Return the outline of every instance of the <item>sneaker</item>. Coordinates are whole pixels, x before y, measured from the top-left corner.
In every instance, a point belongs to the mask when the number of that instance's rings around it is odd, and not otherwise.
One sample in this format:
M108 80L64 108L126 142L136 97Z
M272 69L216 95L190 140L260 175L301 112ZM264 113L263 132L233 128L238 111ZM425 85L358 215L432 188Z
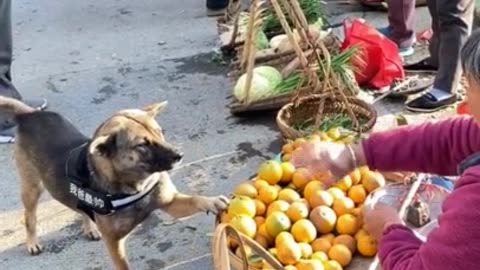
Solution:
M409 46L411 47L399 47L399 54L401 57L405 57L413 55L415 52L414 48L412 47L414 46Z
M414 112L418 112L429 113L437 111L447 107L454 104L457 100L456 95L452 95L448 98L438 101L431 93L427 93L407 103L406 106L407 110Z
M0 129L0 144L6 144L13 143L15 142L16 128L15 126L13 127L2 129Z
M399 47L399 55L402 57L406 57L414 54L415 51L412 45L408 47ZM377 28L377 29L380 33L389 39L391 39L392 31L393 33L393 28L390 26L385 26L387 27ZM413 43L415 43L416 42L415 37Z
M46 99L42 98L38 99L24 99L23 102L31 107L36 109L39 110L45 110L48 106L48 102Z

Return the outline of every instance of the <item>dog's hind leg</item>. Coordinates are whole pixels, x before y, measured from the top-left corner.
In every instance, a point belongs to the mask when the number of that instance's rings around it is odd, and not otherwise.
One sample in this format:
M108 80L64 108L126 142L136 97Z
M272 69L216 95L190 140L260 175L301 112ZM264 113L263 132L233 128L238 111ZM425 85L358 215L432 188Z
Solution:
M31 171L21 169L19 172L21 179L21 196L23 204L25 208L24 214L26 231L27 236L26 241L28 252L32 255L37 255L42 252L42 248L38 241L37 234L37 218L36 213L38 202L43 190L43 187L41 182L35 178L36 176L32 175Z
M87 215L83 214L82 215L83 223L82 230L83 228L83 233L87 239L94 241L97 241L101 239L101 236L99 231L98 230L96 225Z
M20 179L21 193L21 197L24 207L24 213L26 232L26 243L28 251L31 255L38 255L43 251L37 237L37 219L36 212L39 199L43 191L43 185L40 179L40 174L27 155L19 145L17 140L15 147L15 157L16 165Z

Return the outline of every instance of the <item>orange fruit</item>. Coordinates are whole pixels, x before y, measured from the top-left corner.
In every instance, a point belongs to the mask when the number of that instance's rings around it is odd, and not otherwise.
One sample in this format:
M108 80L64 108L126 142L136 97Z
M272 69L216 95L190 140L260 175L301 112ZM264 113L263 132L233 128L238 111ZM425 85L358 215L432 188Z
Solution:
M254 219L255 223L257 224L257 228L258 228L263 224L265 223L265 217L261 216L256 216Z
M290 242L288 243L284 243L278 246L277 249L277 256L279 261L285 265L295 265L301 259L302 253L300 246L296 243L294 242Z
M227 210L230 217L234 217L238 215L245 215L252 218L255 216L256 212L256 208L254 200L248 197L244 196L238 196L234 198L233 198L230 203Z
M321 252L328 253L328 252L332 245L328 239L320 238L316 238L311 244L312 248L314 252Z
M270 161L265 161L260 167L257 174L257 177L266 181L271 185L275 185L276 184L281 180L282 176L282 168L280 163L274 160L268 160Z
M312 254L313 254L313 250L311 246L307 243L300 242L302 243L298 243L298 244L300 247L302 253L302 257L303 259L307 259L311 258Z
M346 235L344 234L337 236L334 240L333 245L339 244L344 245L350 250L352 254L354 254L356 250L356 243L357 245L355 238L350 235Z
M334 199L330 193L326 191L322 190L318 190L312 195L311 196L309 200L310 206L313 208L315 208L319 206L326 206L330 207L333 205Z
M331 193L330 194L334 199L334 200L336 199L345 197L345 193L340 189L337 187L332 187L328 189L327 188L327 192Z
M330 260L326 262L323 262L324 269L327 270L343 270L343 267L336 261Z
M334 201L332 208L335 212L337 216L339 216L350 213L355 207L355 205L353 201L351 199L347 197L342 197L344 198L339 198Z
M339 139L341 137L341 133L339 128L337 127L333 128L332 128L327 131L327 136L331 139L335 141Z
M309 213L309 211L306 205L302 202L296 202L292 203L287 211L287 215L290 219L292 222L296 222L302 219L304 219L308 217Z
M247 216L243 215L236 215L238 216L234 216L230 222L231 225L237 230L242 233L251 238L254 238L256 234L257 228L255 221L251 218Z
M278 196L278 192L276 187L272 186L269 185L269 186L262 187L259 191L258 195L258 199L264 203L264 204L268 205L276 200Z
M259 229L258 227L257 235L259 235L265 238L267 241L269 245L269 246L273 244L275 239L270 235L268 233L266 229L266 225L265 223L261 225L260 225Z
M348 196L354 203L359 204L364 202L367 196L367 192L363 186L364 185L354 185L356 186L352 186L348 191Z
M323 264L319 261L315 260L301 260L296 264L296 268L299 270L324 270Z
M289 231L291 227L291 222L287 215L281 212L273 212L272 214L268 216L265 222L267 232L270 236L275 237L280 233L284 231Z
M302 146L307 142L305 138L297 138L293 143L294 147L297 148L298 148Z
M348 191L348 190L352 185L352 180L349 175L347 175L335 184L335 186L344 192Z
M282 161L285 162L289 162L292 158L292 154L288 153L290 154L286 154L282 155Z
M244 250L247 258L251 256L253 253L252 249L250 247L246 246L244 246ZM243 257L242 255L242 251L241 247L237 247L235 251L235 253L238 257L242 258Z
M376 255L377 251L377 243L375 239L368 235L363 235L358 238L357 243L357 249L360 254L366 257L372 257Z
M263 267L265 261L261 256L254 254L249 257L248 258L248 264L252 267L256 268L260 268Z
M328 257L332 260L336 261L343 267L344 267L348 266L351 262L352 258L352 254L351 252L346 246L342 245L333 245L330 249L328 253Z
M287 184L292 180L293 174L295 171L295 167L292 163L288 162L282 162L281 164L282 172L282 176L280 182L280 183L285 184Z
M369 235L366 230L362 229L361 229L355 234L354 238L358 241L360 238L360 237L364 236L368 236Z
M275 258L278 259L277 254L278 256L277 248L271 248L268 250L271 255Z
M266 186L269 186L268 182L264 180L260 179L257 179L253 181L253 185L256 189L258 194L258 191L262 188Z
M311 208L311 207L308 201L304 198L301 199L297 202L299 202L303 204L307 207L309 212L310 212Z
M289 188L285 188L281 190L278 195L278 200L282 200L287 202L291 204L292 203L301 199L301 196L294 190Z
M301 168L297 170L296 170L292 178L292 182L296 188L300 189L300 190L304 189L306 185L310 182L311 179L310 174L307 169Z
M239 185L234 189L233 194L236 196L245 196L254 199L257 197L257 190L252 183L243 183Z
M319 233L324 234L331 232L334 229L337 218L335 212L330 208L326 206L321 206L314 208L311 212L309 216L310 222L311 220Z
M254 239L259 245L266 249L269 247L269 241L265 236L257 234Z
M374 190L385 185L385 178L381 174L377 172L368 171L363 174L362 175L362 184L368 193L370 193Z
M321 261L319 262L324 262L328 261L328 256L326 252L318 251L319 252L315 252L311 255L311 259Z
M318 134L314 134L312 135L311 135L307 138L307 142L312 143L317 143L321 142L321 138Z
M284 270L298 270L295 266L289 265L288 265L284 267ZM271 270L275 268L272 267L270 268L263 268L266 270L266 269Z
M336 231L340 234L342 234L355 235L359 229L357 217L354 216L350 214L347 214L340 216L337 221L336 227Z
M328 240L333 246L334 238L335 240L335 235L332 233L328 233L330 234L325 234L320 237L320 238Z
M278 185L273 185L273 187L277 190L277 194L278 193L283 189L282 186L281 186L277 184Z
M368 166L363 166L357 169L360 171L361 176L362 180L364 176L365 175L370 172L370 168L369 170Z
M275 201L268 206L267 211L267 216L271 215L274 212L281 212L286 213L290 206L290 204L285 201L279 200L277 201Z
M316 192L320 190L324 190L325 186L322 182L318 181L310 181L305 187L303 192L304 198L310 201L311 196Z
M310 242L314 241L317 235L317 231L315 227L312 223L312 222L306 219L302 219L294 223L291 229L291 232L297 242L308 243L312 243Z
M265 203L264 203L261 201L257 199L254 200L254 201L256 209L256 215L258 216L262 216L264 215L266 211L266 207Z
M361 173L359 169L356 169L349 174L349 175L352 181L352 184L355 185L359 184L361 181L361 177L362 177Z
M227 212L222 212L220 219L221 223L229 223L229 222L231 219L230 214L229 216Z
M294 147L293 144L289 143L288 143L282 146L282 153L285 154L289 154L293 152L294 151Z
M293 236L291 233L284 231L277 235L275 239L275 246L277 247L282 244L284 243L288 243L293 242L295 241Z

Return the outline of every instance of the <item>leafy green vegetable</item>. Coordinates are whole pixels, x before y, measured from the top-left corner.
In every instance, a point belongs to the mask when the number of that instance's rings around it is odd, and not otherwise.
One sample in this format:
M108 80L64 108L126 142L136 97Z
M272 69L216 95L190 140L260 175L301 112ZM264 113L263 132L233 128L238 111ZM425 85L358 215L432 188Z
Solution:
M316 23L320 20L323 25L325 18L325 14L324 7L321 0L299 0L299 4L305 15L308 24L312 24ZM265 33L277 33L283 31L282 27L274 10L272 6L266 10L263 25ZM294 24L289 20L290 27Z
M351 68L350 61L357 51L357 48L350 48L332 56L331 61L331 68L334 73L338 76L342 83L346 85L346 88L352 90L357 87L349 76L348 72L350 72ZM278 94L283 94L291 92L297 89L299 85L302 80L303 73L299 72L295 72L288 77L280 84L276 87L274 91ZM325 77L322 73L323 71L320 68L317 72L321 81ZM307 80L303 80L303 87L309 82Z
M323 118L321 123L318 129L314 129L314 120L310 119L301 122L295 123L291 126L297 130L310 133L316 131L326 132L333 128L340 127L349 130L353 130L353 121L350 116L344 113L332 115L327 115ZM359 119L360 124L364 124L365 120Z

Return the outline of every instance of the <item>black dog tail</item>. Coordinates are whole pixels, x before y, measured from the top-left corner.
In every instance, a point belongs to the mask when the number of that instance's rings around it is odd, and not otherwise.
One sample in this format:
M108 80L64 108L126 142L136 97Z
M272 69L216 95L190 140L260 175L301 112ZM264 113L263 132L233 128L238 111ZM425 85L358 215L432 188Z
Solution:
M19 100L7 97L0 96L0 112L10 114L16 115L32 113L33 112L37 110L20 101Z

